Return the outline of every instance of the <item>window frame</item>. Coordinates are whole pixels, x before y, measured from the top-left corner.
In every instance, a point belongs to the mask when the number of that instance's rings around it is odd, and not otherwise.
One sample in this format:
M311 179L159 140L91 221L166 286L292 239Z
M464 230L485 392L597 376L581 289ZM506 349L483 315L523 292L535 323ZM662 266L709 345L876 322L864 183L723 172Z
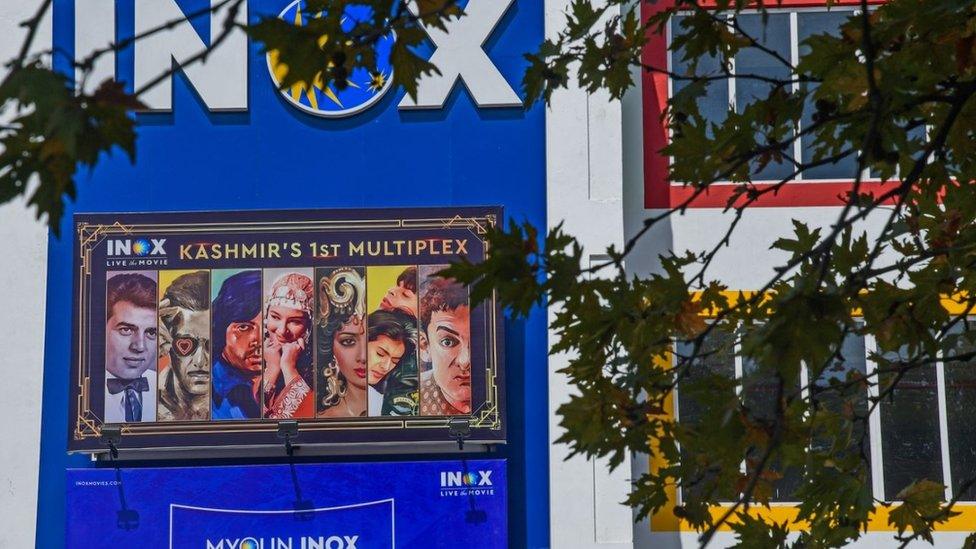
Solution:
M667 176L670 159L658 152L667 144L670 131L662 115L672 91L672 81L666 74L642 71L644 202L644 209L670 208L684 203L693 197L696 190L679 182L671 182ZM853 178L839 179L793 180L782 186L778 192L765 195L754 203L752 207L838 206L843 204L845 194L850 191ZM826 11L827 7L825 0L785 0L769 11L789 14L791 23L791 61L798 61L796 13L803 11ZM671 56L668 50L671 40L670 23L663 34L650 34L642 56L644 65L671 67ZM689 204L690 208L725 208L738 184L718 181ZM880 195L897 185L897 181L871 178L862 181L861 191ZM655 4L642 3L642 16L645 22L655 13L674 5L673 0ZM859 0L837 0L832 7L847 9L861 7ZM757 181L754 186L760 190L774 186L774 181ZM882 5L884 0L868 0L869 5ZM795 154L801 145L798 141L794 146ZM735 97L730 94L730 102Z
M952 499L954 489L951 468L951 455L949 448L945 362L940 357L936 364L937 398L941 462L946 502ZM872 496L879 501L887 501L884 496L884 467L881 428L881 405L873 407L868 419L869 443L871 454L871 470ZM682 503L682 492L676 483L666 489L670 503L651 516L652 531L692 532L694 528L674 515L670 509ZM961 514L951 518L937 528L937 532L970 532L976 520L976 499L961 500L953 508ZM779 501L770 503L768 507L756 506L750 507L750 513L778 522L789 521L791 530L798 530L793 522L797 513L799 502ZM886 532L895 530L887 523L891 507L879 506L868 523L868 532ZM865 370L869 377L877 370L877 363L870 357L878 348L874 336L864 335ZM665 419L679 421L678 396L679 388L675 388L665 404ZM742 357L738 355L739 343L734 342L733 372L737 379L743 379ZM942 303L950 314L962 314L964 305L946 298ZM652 471L665 465L659 454L652 453L648 463ZM711 508L712 515L718 518L732 503L718 503ZM879 389L875 383L867 388L867 398L877 397ZM806 379L810 376L807 366L801 365L801 379ZM738 298L740 292L726 291L731 303ZM675 358L671 353L665 360L667 365L673 366ZM968 313L971 322L976 321L976 309ZM736 389L738 398L742 398L742 389L740 385ZM804 388L804 399L808 394L808 389ZM744 472L745 463L744 459L741 466ZM859 313L852 318L861 318Z

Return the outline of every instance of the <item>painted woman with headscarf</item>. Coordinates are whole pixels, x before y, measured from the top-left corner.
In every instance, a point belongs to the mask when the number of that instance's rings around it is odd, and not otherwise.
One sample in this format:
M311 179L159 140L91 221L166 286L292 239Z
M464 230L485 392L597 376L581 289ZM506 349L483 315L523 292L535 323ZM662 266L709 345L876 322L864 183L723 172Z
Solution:
M272 284L265 306L264 316L265 328L264 356L265 362L264 381L264 418L283 419L314 416L313 375L313 365L310 344L313 297L313 284L310 276L297 272L288 272L279 276Z

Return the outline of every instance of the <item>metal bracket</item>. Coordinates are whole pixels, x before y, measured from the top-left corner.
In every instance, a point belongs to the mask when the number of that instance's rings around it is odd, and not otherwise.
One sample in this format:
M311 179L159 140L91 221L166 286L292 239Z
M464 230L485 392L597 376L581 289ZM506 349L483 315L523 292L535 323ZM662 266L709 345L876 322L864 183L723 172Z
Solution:
M286 453L290 458L299 447L292 444L292 439L298 437L299 431L298 420L282 420L278 422L277 429L277 434L278 438L284 439L284 445Z
M457 442L459 451L463 451L464 444L464 440L471 437L471 427L469 419L461 417L455 417L448 420L448 427L450 436Z
M109 447L111 459L114 460L118 459L119 452L118 445L121 441L122 437L122 430L121 425L115 424L106 424L101 426L100 435L100 441Z

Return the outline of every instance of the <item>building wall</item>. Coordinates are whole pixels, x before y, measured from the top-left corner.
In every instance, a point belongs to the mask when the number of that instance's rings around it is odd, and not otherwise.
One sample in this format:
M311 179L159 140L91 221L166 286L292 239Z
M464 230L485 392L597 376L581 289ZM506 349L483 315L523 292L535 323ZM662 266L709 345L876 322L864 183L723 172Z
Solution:
M0 271L0 346L3 354L5 390L0 402L0 460L0 548L20 548L33 546L34 541L34 524L37 508L39 428L41 419L41 390L43 366L47 231L45 225L37 220L25 200L17 199L0 207L0 255L5 265ZM0 3L0 57L5 62L18 54L26 31L17 25L32 16L41 2L19 0ZM39 49L51 43L51 21L48 17L41 26L36 42Z
M70 261L63 242L51 241L50 255L61 270L47 275L48 233L21 201L0 207L0 258L16 258L16 268L0 269L0 301L5 304L0 322L0 347L8 358L7 386L19 388L0 397L0 417L11 418L0 426L0 541L0 548L29 547L34 543L35 518L39 509L43 547L60 544L64 466L88 466L84 457L64 458L63 405L47 405L44 470L46 481L38 508L38 458L42 378L51 403L62 397L65 378L58 336L67 324L54 307L49 313L48 349L55 349L58 358L43 368L46 299L71 300L61 277ZM555 410L570 392L564 378L555 373L568 357L543 358L545 342L523 340L510 349L525 370L510 370L516 390L511 392L510 408L516 422L512 431L521 447L513 477L525 486L515 492L511 510L518 539L531 547L696 547L695 533L653 532L645 521L634 526L630 510L620 504L630 480L647 466L643 455L609 473L605 462L575 458L567 461L565 446L551 444L560 434ZM565 218L567 231L578 236L597 261L604 247L622 243L653 210L645 209L643 117L647 99L638 87L620 103L572 87L556 94L546 114L545 191L531 189L528 206L516 208L538 224L552 226ZM183 125L206 127L212 138L221 139L221 126L250 122L241 118L214 121L192 108L200 106L178 77L176 117L152 119L148 152L156 161L130 168L118 161L85 180L90 183L112 177L109 187L83 199L81 209L140 209L194 207L190 202L166 199L171 189L162 182L185 173L170 164L165 128ZM755 288L781 258L767 249L770 242L790 229L792 217L817 225L827 223L836 207L784 207L756 209L748 214L735 239L717 258L713 270L715 276L737 290ZM716 208L696 208L649 233L627 264L635 275L654 272L657 255L668 250L701 249L713 243L729 217ZM29 17L39 1L19 0L0 4L0 59L10 57L20 45L19 22ZM293 205L256 185L236 188L218 186L249 207ZM317 198L320 205L369 205L382 197L374 191ZM545 30L552 34L561 23L568 0L545 0ZM887 546L892 541L890 533L871 533L855 547ZM459 190L469 181L459 152L456 165L442 175L457 178ZM543 334L538 313L529 323L508 326L518 333ZM526 153L538 156L526 169L529 176L541 175L543 150L533 146ZM957 547L965 534L937 533L938 546ZM227 161L212 160L203 177L217 182ZM149 189L144 195L128 190L124 182L145 176ZM406 117L416 127L439 122L437 115ZM245 169L270 177L277 174L251 160ZM51 43L51 21L45 23L38 43ZM471 199L492 201L503 196L483 191ZM733 536L722 532L714 545L730 545ZM466 108L457 96L457 91L448 108ZM369 156L365 144L352 148L356 155ZM416 202L444 201L443 197L433 194ZM214 198L208 207L224 208L229 204ZM192 189L192 183L181 182L176 189ZM548 405L539 388L548 386ZM343 126L361 137L354 124ZM264 69L251 67L252 79ZM542 515L552 518L535 525ZM525 1L517 8L530 9ZM201 155L194 162L206 164Z
M547 192L547 214L550 229L561 222L567 232L576 236L589 254L591 263L598 263L609 245L621 246L623 239L621 104L604 94L589 95L574 82L566 89L555 92L547 112L546 130ZM563 434L556 411L572 394L565 376L555 373L567 365L571 357L561 354L549 357L549 438L551 445L549 457L551 530L552 547L560 548L620 548L633 546L633 530L630 510L620 504L626 496L631 475L629 460L610 473L605 459L590 460L577 456L568 460L568 446L554 442ZM546 35L557 34L566 20L563 14L570 4L569 0L547 0L546 5ZM556 310L550 307L549 320L553 320ZM557 336L549 332L550 343Z
M719 281L733 290L756 290L762 286L787 257L783 252L770 250L770 246L777 238L793 234L793 219L812 227L828 227L840 214L837 198L841 184L817 187L815 182L784 191L777 199L746 211L729 244L719 251L710 269L708 278ZM623 101L623 202L624 234L628 237L641 229L645 218L663 213L663 206L669 204L664 177L667 161L657 152L663 144L664 129L659 117L668 94L666 77L644 73L641 87L632 91ZM667 253L699 252L709 250L719 242L733 218L733 212L722 212L723 200L718 193L659 224L643 237L627 261L627 268L633 275L646 276L659 270L658 256ZM686 528L652 528L647 523L635 525L635 547L698 547L698 534ZM888 547L898 545L891 531L871 531L850 547ZM959 547L968 533L947 531L934 534L936 547ZM663 39L653 39L649 47L645 61L658 64L667 62L666 43ZM886 213L879 210L857 227L871 236L879 233ZM709 546L721 547L733 545L735 538L730 532L720 532ZM635 475L646 470L646 456L635 456ZM916 542L911 547L929 547L926 542ZM889 255L880 257L881 263L891 259ZM956 523L952 529L959 530L961 523Z

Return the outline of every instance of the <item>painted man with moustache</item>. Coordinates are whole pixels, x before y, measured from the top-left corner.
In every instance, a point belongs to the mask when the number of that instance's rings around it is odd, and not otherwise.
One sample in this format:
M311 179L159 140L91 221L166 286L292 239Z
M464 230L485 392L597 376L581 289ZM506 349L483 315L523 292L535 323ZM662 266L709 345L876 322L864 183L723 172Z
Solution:
M105 367L106 373L104 423L151 422L155 420L156 397L156 349L157 337L156 304L157 282L143 273L119 273L107 280L106 303L107 307Z
M163 421L209 420L210 413L209 398L211 376L210 359L210 324L209 271L195 271L176 277L166 290L159 304L159 313L161 333L160 356L169 355L170 365L159 374L159 395L158 420Z
M260 270L246 270L232 275L225 280L212 304L214 351L212 399L212 420L233 420L261 418L260 400L262 376L262 278Z

